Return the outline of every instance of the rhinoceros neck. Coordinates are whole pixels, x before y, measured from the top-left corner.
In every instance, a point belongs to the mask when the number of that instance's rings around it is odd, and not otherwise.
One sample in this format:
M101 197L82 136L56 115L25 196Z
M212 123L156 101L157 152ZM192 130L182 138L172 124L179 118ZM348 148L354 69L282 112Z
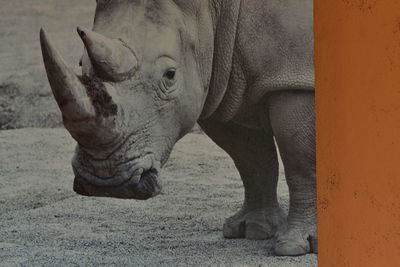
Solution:
M237 24L242 0L212 0L210 5L214 10L211 11L214 18L214 51L211 78L207 96L200 119L204 119L210 117L215 112L222 101L227 89L232 68L232 64L237 32Z

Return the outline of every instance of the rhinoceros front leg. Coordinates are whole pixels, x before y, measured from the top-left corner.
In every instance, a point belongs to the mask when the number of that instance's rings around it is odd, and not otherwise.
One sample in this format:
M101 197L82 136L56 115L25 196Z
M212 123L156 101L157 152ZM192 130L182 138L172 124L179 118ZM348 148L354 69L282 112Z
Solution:
M268 97L266 110L277 142L285 169L285 173L290 195L290 204L287 227L281 231L278 232L275 247L276 254L281 255L299 255L311 252L317 253L317 227L316 204L316 182L315 149L315 124L314 93L306 91L288 91L272 93Z
M253 130L239 126L233 123L222 123L210 121L201 121L200 124L207 135L230 155L238 169L244 185L245 191L245 198L243 206L237 213L225 221L223 229L223 234L227 238L267 239L273 237L279 226L284 224L286 216L279 206L277 200L278 161L277 154L272 135L272 130L267 134L261 130Z

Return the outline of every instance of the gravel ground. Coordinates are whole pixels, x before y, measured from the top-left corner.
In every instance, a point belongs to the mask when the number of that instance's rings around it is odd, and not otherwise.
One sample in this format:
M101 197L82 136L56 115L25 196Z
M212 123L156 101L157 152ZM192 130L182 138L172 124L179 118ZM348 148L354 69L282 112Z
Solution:
M74 148L74 142L64 129L23 129L0 131L0 266L189 266L317 266L317 255L308 255L301 257L276 257L272 255L272 241L227 240L222 237L222 226L224 219L240 208L243 197L243 188L238 174L229 157L205 136L200 134L189 134L177 144L172 155L163 172L165 182L163 194L153 199L145 201L82 197L75 194L72 190L73 176L70 163ZM288 194L281 170L279 193L281 205L287 209L288 201Z

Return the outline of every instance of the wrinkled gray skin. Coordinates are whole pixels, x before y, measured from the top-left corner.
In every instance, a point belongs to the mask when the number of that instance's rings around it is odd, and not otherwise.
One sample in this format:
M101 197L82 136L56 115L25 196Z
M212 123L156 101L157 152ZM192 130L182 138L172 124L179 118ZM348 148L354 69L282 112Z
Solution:
M313 59L312 0L98 0L93 31L77 28L86 48L82 61L82 76L76 76L65 64L42 29L41 41L44 60L52 90L62 112L65 126L78 143L72 164L75 175L74 190L82 195L144 199L154 196L161 191L160 169L167 160L174 144L198 122L207 134L232 157L241 175L245 189L245 200L241 210L226 220L223 229L224 237L231 238L266 239L276 237L275 252L279 255L299 255L316 251L316 213L314 83ZM290 193L290 209L287 219L277 202L278 161L274 137L282 157Z

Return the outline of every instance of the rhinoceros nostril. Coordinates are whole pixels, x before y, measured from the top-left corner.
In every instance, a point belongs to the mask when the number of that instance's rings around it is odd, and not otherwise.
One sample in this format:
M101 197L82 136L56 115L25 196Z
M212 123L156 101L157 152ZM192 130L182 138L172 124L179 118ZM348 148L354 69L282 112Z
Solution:
M80 27L77 27L77 31L78 33L81 38L85 37L86 34L85 33Z

